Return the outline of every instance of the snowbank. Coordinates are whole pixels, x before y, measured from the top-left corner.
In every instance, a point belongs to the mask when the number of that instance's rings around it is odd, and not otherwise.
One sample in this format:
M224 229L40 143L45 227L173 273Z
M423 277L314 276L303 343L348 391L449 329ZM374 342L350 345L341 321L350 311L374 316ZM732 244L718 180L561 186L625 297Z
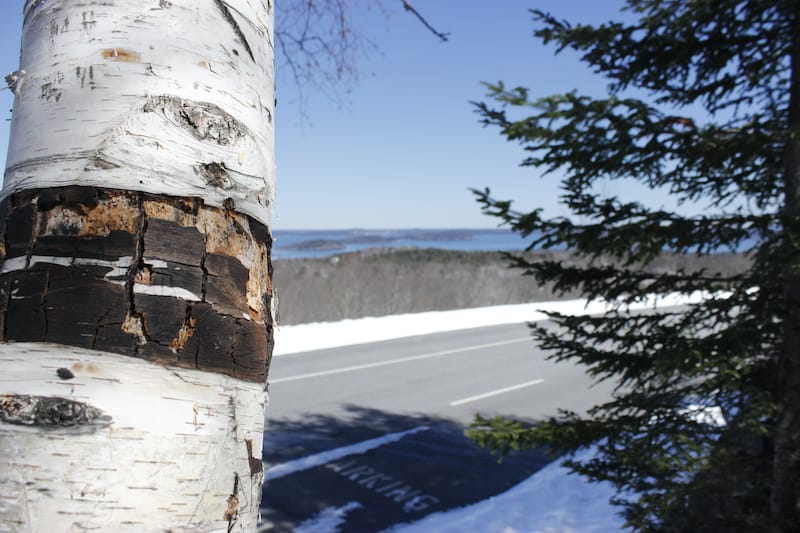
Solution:
M602 313L612 305L601 300L588 303L584 300L564 300L466 309L350 319L334 322L321 322L280 327L276 330L274 355L278 356L293 353L381 341L411 336L488 326L538 321L546 318L545 312L556 312L575 315ZM700 301L709 295L698 292L688 297L677 294L654 296L629 307L631 311L681 305Z
M413 523L393 527L385 533L460 533L466 531L489 533L596 533L622 531L623 521L608 501L616 493L610 483L589 483L582 477L571 474L557 462L547 466L526 480L505 492L494 497L463 508L433 514ZM594 450L587 450L580 454L580 458L589 458Z

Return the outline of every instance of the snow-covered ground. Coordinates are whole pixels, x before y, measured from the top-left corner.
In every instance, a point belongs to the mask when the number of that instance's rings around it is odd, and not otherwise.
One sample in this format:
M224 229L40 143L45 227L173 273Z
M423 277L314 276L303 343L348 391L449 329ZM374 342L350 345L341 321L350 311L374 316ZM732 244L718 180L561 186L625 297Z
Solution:
M538 471L532 476L507 491L489 499L458 509L432 514L414 523L394 527L386 533L459 533L463 532L504 533L586 533L617 532L623 529L623 521L608 501L615 493L610 483L590 483L578 475L570 475L567 469L555 462ZM589 450L581 454L588 456L593 452Z
M474 531L485 533L519 533L609 532L622 530L623 521L608 500L615 494L611 485L590 483L576 475L572 475L556 461L509 490L486 500L458 509L432 514L417 522L393 527L391 533L414 533ZM567 314L602 313L608 306L601 301L587 305L582 299L514 305L347 320L333 323L319 323L280 327L276 335L276 356L297 352L385 340L407 336L493 325L528 322L546 318L543 311L556 311ZM631 310L678 305L694 302L709 295L697 294L687 299L674 295L665 295L631 306ZM333 526L324 531L336 531L336 525L351 508L330 509L326 522ZM285 475L277 470L266 474L274 476Z
M577 315L602 313L611 305L601 300L588 303L584 300L563 300L445 311L440 311L367 318L351 319L335 322L323 322L279 327L276 332L274 355L278 356L291 353L373 342L410 336L496 325L530 322L546 319L545 312L559 312L564 314ZM674 293L650 297L628 307L631 311L688 304L699 301L712 295L698 291L688 297Z

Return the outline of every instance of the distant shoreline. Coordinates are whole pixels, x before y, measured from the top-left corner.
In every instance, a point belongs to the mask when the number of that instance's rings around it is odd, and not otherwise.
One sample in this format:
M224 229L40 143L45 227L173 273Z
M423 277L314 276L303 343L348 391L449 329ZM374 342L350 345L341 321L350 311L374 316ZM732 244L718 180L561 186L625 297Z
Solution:
M273 251L275 257L280 259L310 257L324 257L332 254L356 252L375 248L394 247L440 248L444 249L470 251L522 250L526 244L520 236L508 229L404 229L382 230L279 230L274 232L275 241Z

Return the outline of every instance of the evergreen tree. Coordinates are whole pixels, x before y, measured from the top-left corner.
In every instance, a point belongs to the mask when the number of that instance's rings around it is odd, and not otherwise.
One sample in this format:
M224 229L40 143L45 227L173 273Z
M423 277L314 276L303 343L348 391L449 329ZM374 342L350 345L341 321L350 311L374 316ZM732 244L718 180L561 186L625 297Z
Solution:
M598 452L591 460L566 460L569 467L593 480L607 480L615 484L628 526L645 531L796 531L800 526L800 157L800 3L796 0L628 0L626 5L636 22L576 26L539 11L533 11L541 41L578 51L594 71L610 79L609 97L597 99L571 92L533 100L528 89L489 85L494 104L476 104L484 124L499 127L506 138L520 143L528 155L522 164L559 179L569 217L547 218L540 209L524 213L486 191L476 192L484 210L530 239L530 249L567 248L586 259L583 267L512 257L512 264L542 283L553 283L557 291L578 291L589 299L603 298L616 303L604 316L550 315L557 328L531 324L534 336L555 360L581 363L595 379L615 382L614 398L584 414L565 412L532 428L513 420L477 418L470 433L478 442L500 452L543 444L559 455L597 444ZM657 273L647 265L665 253L704 255L743 249L751 259L748 271L729 275L688 268ZM691 216L602 193L602 181L625 179L668 191L680 202L700 202L704 214ZM650 294L676 292L688 295L704 290L706 299L684 308L662 308L643 314L628 313L626 307ZM713 422L712 413L722 414L725 424Z

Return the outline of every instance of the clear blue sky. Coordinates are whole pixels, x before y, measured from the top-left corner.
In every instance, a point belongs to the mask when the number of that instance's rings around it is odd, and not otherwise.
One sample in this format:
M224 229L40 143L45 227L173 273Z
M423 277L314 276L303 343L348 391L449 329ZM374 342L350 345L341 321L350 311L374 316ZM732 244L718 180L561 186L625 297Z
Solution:
M280 229L402 228L462 228L495 227L496 220L483 216L467 189L489 187L498 198L516 198L520 208L544 207L549 215L565 214L557 204L558 189L554 180L540 180L533 170L517 166L525 154L518 146L504 141L495 129L481 127L469 101L481 100L486 92L480 82L504 80L509 86L528 85L534 97L575 89L598 96L604 94L606 82L589 71L572 52L558 54L532 37L533 24L528 9L535 7L574 21L597 22L619 17L619 0L415 0L411 3L439 30L450 34L449 42L441 43L412 16L402 10L401 0L384 0L388 15L376 9L358 11L357 22L378 46L378 51L359 66L364 74L343 109L324 95L310 95L304 107L308 119L303 119L290 78L279 70L276 143L278 180L274 227ZM4 74L17 69L22 0L4 0L0 9L0 68ZM0 145L6 147L12 95L6 90L0 91ZM5 149L0 149L0 162L5 163Z

